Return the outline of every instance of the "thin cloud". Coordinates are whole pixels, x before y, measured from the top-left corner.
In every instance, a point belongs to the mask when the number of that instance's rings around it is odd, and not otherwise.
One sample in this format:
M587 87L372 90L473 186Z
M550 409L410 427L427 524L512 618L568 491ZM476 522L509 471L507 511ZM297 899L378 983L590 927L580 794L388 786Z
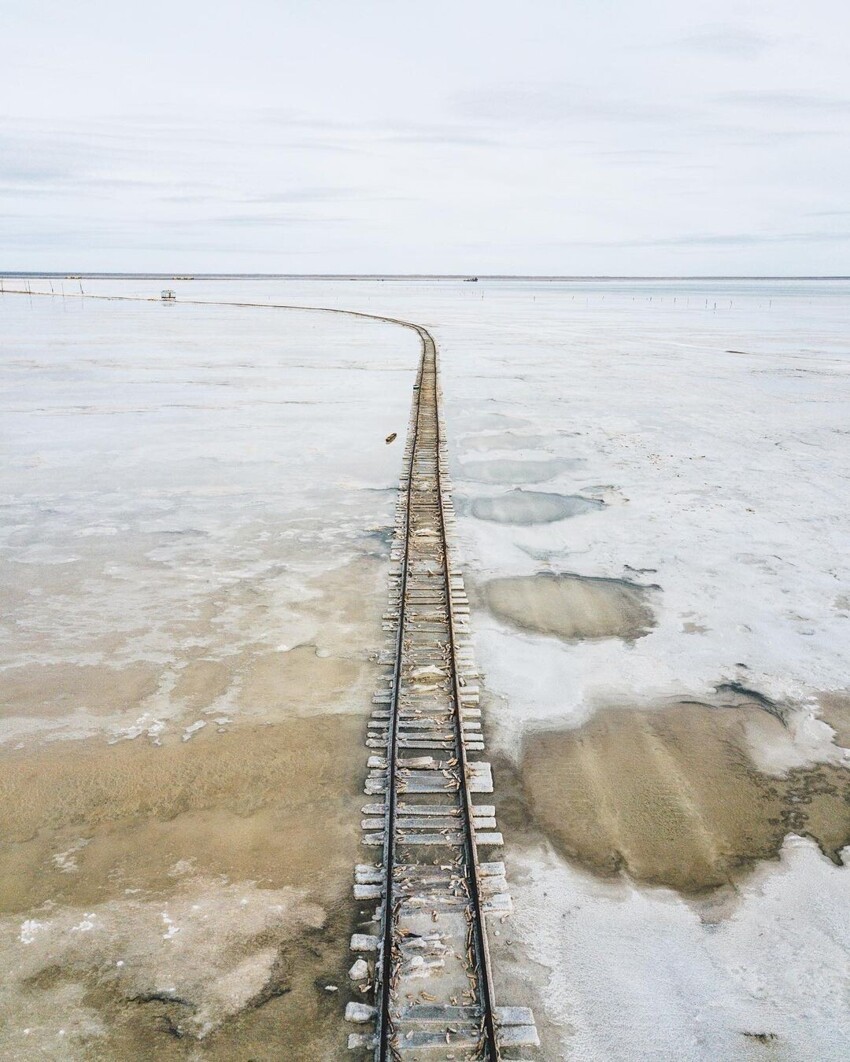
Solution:
M758 246L774 244L818 243L846 242L850 240L850 232L815 232L759 233L700 234L663 238L651 238L617 241L566 241L560 245L564 246L630 248L665 247L669 248L730 247Z
M360 200L367 195L364 190L350 187L315 186L317 187L304 187L273 193L249 195L241 197L238 201L245 203L270 205L277 204L318 203L347 201L355 199Z
M449 100L458 113L468 117L510 124L537 125L555 124L566 121L583 120L610 122L663 122L682 117L686 112L679 107L613 97L604 92L582 86L565 84L549 86L492 87L456 93Z
M216 225L224 227L234 227L241 228L307 226L345 223L350 222L351 218L338 216L306 217L302 215L287 215L275 213L245 215L227 215L201 219L185 224L190 225Z
M370 128L365 131L384 143L417 144L453 147L486 147L495 146L500 142L491 136L482 134L474 124L468 122L463 124L453 123L440 124L434 123L409 123L399 124L385 128Z
M730 26L713 26L700 29L675 41L672 46L693 52L727 58L753 59L759 56L772 46L773 39L750 29Z
M281 265L343 272L354 269L517 272L620 270L630 261L663 272L665 262L744 264L762 271L838 272L847 251L846 185L850 76L837 31L841 6L830 17L802 19L798 11L722 3L690 15L670 0L652 14L621 4L614 33L610 5L545 2L530 20L528 5L490 5L488 17L455 4L448 39L436 10L387 20L379 5L339 6L331 39L323 5L306 5L295 19L287 4L266 5L263 20L220 18L194 0L161 32L156 18L140 23L129 38L124 14L94 19L50 0L58 18L43 19L36 4L15 0L16 14L3 27L14 57L0 68L0 89L8 105L0 119L0 212L6 215L0 257L13 269L75 259L79 267L146 267L165 262L170 247L193 266L249 267L251 255L281 256ZM174 50L191 24L199 47ZM563 256L573 234L590 242Z
M772 91L734 91L723 93L715 97L717 102L739 106L754 107L783 112L795 111L827 114L842 113L850 113L850 98L832 97Z
M425 123L413 122L391 123L376 121L350 122L346 123L296 114L291 111L273 108L262 108L252 112L252 118L277 130L291 131L300 137L299 144L316 145L332 145L344 150L370 142L459 146L489 146L498 142L491 137L483 135L471 123ZM304 139L304 134L315 134L315 139Z
M400 197L389 194L379 194L373 189L350 187L318 186L314 187L303 187L274 192L241 193L227 188L222 188L204 191L178 193L160 196L160 202L192 204L215 203L219 205L230 204L237 206L255 205L262 206L378 201L383 202Z

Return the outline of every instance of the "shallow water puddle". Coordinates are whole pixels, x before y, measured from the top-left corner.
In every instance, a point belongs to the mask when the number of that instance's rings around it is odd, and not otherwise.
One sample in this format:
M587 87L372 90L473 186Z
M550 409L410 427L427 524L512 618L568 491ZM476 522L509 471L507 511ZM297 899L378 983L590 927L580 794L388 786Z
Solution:
M474 498L469 503L469 509L476 518L502 524L530 525L554 522L604 508L604 503L600 500L580 496L515 489L497 497Z
M788 832L811 836L833 860L850 840L850 771L828 764L792 771L782 778L758 772L748 750L753 741L786 743L791 740L780 721L757 706L718 707L690 702L649 710L610 709L599 714L580 729L539 732L526 739L520 768L522 788L534 821L562 854L606 875L624 869L635 879L692 893L729 883L739 869L755 861L777 857Z
M611 638L635 639L647 634L656 623L650 600L655 588L642 586L623 580L580 576L573 574L540 573L535 575L492 579L483 585L483 593L488 608L498 618L524 630L555 636L567 640Z

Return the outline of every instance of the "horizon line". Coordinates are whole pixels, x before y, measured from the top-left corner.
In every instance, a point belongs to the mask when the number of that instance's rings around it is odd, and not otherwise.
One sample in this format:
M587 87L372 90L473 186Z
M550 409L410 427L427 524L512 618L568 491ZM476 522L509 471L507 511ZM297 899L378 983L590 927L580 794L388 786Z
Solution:
M134 279L205 280L243 278L258 279L374 280L547 280L555 281L666 280L850 280L850 275L830 274L771 275L767 274L514 274L432 273L282 273L230 272L118 271L84 271L62 270L24 271L0 270L0 278L67 279Z

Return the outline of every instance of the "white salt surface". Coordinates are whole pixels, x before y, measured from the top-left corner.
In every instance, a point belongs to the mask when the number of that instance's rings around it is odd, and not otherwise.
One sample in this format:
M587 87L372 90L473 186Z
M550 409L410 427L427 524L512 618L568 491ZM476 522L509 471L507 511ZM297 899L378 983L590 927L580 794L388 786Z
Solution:
M390 430L405 431L417 351L416 336L386 324L309 312L278 312L4 295L0 304L0 434L4 454L0 475L0 593L4 604L0 671L5 687L34 690L28 705L23 694L2 713L0 743L106 735L112 740L162 740L203 725L174 691L189 657L230 668L233 689L253 654L268 651L271 639L293 646L322 640L321 624L305 617L301 604L320 596L311 581L361 555L391 527L401 450L383 442ZM65 682L57 668L102 668L103 683L120 690L122 668L142 668L154 681L124 704L82 693L64 709L54 693ZM30 676L43 674L45 692L42 704ZM232 715L235 706L225 697L214 713Z
M847 873L823 857L811 841L788 837L778 866L761 866L721 912L712 901L686 901L669 890L637 888L626 881L605 884L567 866L549 851L528 853L516 862L513 877L515 911L510 929L525 942L530 958L546 970L548 977L543 999L548 1017L558 1025L562 1057L589 1062L614 1062L619 1059L700 1060L776 1059L809 1062L845 1058L850 1029L847 985L850 978L850 924L846 918L850 891Z
M814 721L816 693L850 686L845 648L850 642L850 531L847 520L850 459L850 282L831 282L359 282L245 281L177 283L178 296L337 306L410 319L430 327L440 347L447 427L457 495L486 497L522 485L497 471L551 461L551 474L532 489L601 498L606 508L552 524L516 527L462 517L460 531L471 581L545 570L630 579L660 586L657 627L632 645L613 640L574 644L510 630L478 609L473 617L478 653L494 698L487 723L490 742L515 756L529 726L582 724L599 706L648 707L668 697L707 698L721 681L739 681L791 707L790 750L760 750L761 762L775 770L835 754L829 728ZM848 878L808 842L788 839L780 863L758 867L732 900L686 901L668 891L594 880L547 850L507 853L516 909L511 934L543 971L544 990L533 1003L554 1028L560 1057L585 1060L845 1059L848 1036ZM84 527L122 527L121 507L87 514ZM90 290L151 292L154 283L88 282ZM59 480L72 459L65 451L40 458ZM111 541L93 534L54 554L71 566L80 542ZM489 462L486 483L465 474ZM126 395L114 408L128 414L135 406Z
M490 691L504 695L510 707L497 711L496 741L511 744L528 720L582 723L599 703L641 704L665 695L707 696L718 682L738 680L778 700L799 704L819 691L849 687L845 647L850 637L850 485L850 281L482 282L413 282L245 281L187 283L186 296L224 299L237 290L257 301L335 306L410 319L429 327L439 344L448 436L456 495L492 495L523 484L509 481L483 484L466 476L469 467L554 461L560 468L533 489L602 498L605 510L542 526L504 527L466 517L459 520L466 570L477 579L547 570L658 583L662 589L657 628L632 646L614 640L577 646L516 634L477 612L474 628ZM504 439L522 440L521 449L505 448ZM111 290L106 282L91 282L92 290Z

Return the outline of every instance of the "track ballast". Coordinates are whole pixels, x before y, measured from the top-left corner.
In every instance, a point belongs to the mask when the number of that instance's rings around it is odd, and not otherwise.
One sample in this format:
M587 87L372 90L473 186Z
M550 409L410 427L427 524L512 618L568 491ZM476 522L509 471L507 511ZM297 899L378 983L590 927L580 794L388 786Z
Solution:
M503 861L479 859L479 854L503 845L492 804L473 804L473 795L493 793L490 764L478 758L484 749L477 673L469 640L469 606L461 574L452 567L453 512L440 419L436 345L427 330L415 325L423 346L408 435L391 560L389 607L383 621L390 643L378 659L389 671L375 696L367 743L371 749L365 791L374 801L363 806L363 845L380 849L381 860L356 866L354 898L378 905L362 910L364 932L352 936L351 949L362 956L364 1002L349 1004L345 1016L373 1030L350 1034L348 1046L381 1062L396 1059L494 1060L516 1056L517 1050L539 1044L532 1014L526 1007L496 1007L485 916L505 916L511 909Z

